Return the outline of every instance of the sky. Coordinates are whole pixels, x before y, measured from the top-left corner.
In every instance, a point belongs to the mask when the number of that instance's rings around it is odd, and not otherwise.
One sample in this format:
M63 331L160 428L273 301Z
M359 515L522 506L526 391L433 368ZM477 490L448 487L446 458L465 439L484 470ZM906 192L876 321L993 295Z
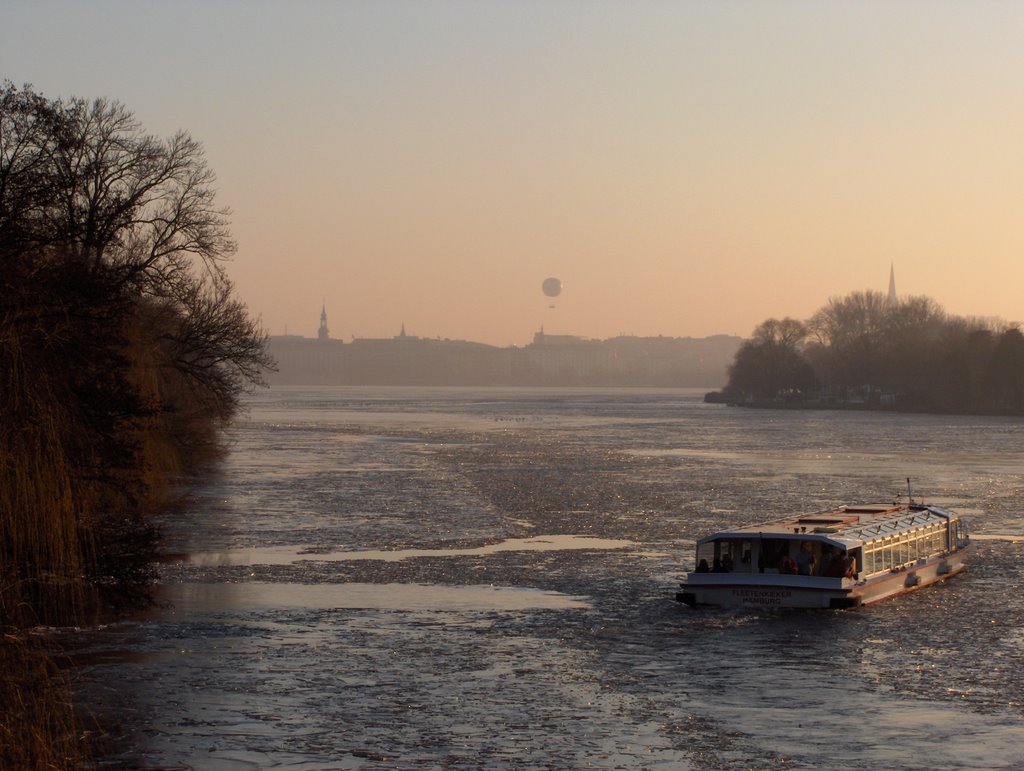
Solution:
M127 105L151 133L166 137L183 128L203 144L240 248L228 268L239 296L270 333L315 336L324 305L333 338L392 337L404 326L409 335L522 346L539 330L586 337L747 335L766 318L807 318L832 298L863 290L886 291L893 266L899 295L928 295L953 315L1024 319L1024 2L848 2L606 2L601 0L211 1L146 2L3 0L0 6L0 77L53 97L110 97ZM564 291L553 302L540 291L545 277L560 277Z

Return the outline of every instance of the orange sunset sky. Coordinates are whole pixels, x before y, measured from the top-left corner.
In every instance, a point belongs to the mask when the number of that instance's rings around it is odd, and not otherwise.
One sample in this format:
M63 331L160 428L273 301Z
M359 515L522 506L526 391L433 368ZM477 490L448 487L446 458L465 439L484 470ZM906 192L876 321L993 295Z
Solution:
M865 289L885 291L893 264L900 295L930 295L951 313L1024 320L1024 6L1014 2L215 2L63 2L8 0L0 13L0 76L51 96L109 96L125 103L151 132L164 136L183 128L203 143L240 246L230 270L240 296L271 332L315 335L323 302L334 338L393 336L404 322L408 334L524 345L536 330L603 338L619 334L693 336L748 333L766 317L808 317L830 297ZM562 278L564 290L551 309L540 284L548 275Z

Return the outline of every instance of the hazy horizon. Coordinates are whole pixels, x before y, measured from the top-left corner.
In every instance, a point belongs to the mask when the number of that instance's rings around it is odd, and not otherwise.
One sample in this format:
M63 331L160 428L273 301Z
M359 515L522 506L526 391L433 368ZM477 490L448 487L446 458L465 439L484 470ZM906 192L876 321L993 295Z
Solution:
M8 2L0 31L0 76L53 97L109 97L123 102L150 132L165 137L182 128L203 144L240 249L229 270L241 298L272 334L315 336L322 304L326 304L332 337L392 337L404 322L408 334L519 346L539 330L592 337L747 335L768 317L806 318L831 298L862 290L886 291L892 264L900 296L929 295L951 314L1022 320L1024 171L1024 92L1024 5L997 2L719 3L305 2L301 3ZM540 289L549 275L562 279L564 292L552 302Z
M632 335L628 333L617 334L599 337L582 332L560 331L550 331L542 326L527 333L524 339L506 344L496 343L488 343L499 347L520 346L533 342L535 336L539 331L549 336L560 336L577 337L581 339L603 341L620 337L683 339L704 339L717 336L740 337L746 338L750 335L732 335L728 333L711 333L707 335L669 335L657 333L649 335ZM347 342L353 339L389 339L400 337L403 333L410 338L463 342L486 343L469 335L455 336L447 336L420 334L416 330L408 329L401 322L392 333L386 331L380 335L337 335L331 326L330 313L328 312L329 339ZM267 330L271 337L296 337L308 339L318 338L319 315L316 326L308 329L294 329L289 326L280 331Z

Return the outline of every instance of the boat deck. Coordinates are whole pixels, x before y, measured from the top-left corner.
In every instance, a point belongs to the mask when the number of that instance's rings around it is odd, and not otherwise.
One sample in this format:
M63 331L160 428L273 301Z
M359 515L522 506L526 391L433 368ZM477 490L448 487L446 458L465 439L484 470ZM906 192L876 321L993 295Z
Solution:
M937 507L911 506L896 504L868 504L853 506L846 506L809 515L795 515L767 522L740 527L721 532L701 540L707 540L727 533L732 535L777 536L795 536L817 535L830 537L845 541L859 541L948 520L948 514Z

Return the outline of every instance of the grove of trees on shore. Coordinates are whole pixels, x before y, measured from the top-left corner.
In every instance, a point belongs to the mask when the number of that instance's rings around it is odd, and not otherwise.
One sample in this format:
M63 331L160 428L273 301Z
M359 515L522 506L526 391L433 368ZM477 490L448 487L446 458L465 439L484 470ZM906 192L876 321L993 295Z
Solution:
M770 319L760 324L736 354L723 395L733 403L821 406L867 405L913 411L999 414L1024 414L1024 335L1016 324L950 315L928 297L912 297L891 302L882 293L867 291L831 299L807 321Z
M146 133L126 106L106 99L53 99L6 82L0 88L0 600L1 662L5 671L20 654L13 645L32 624L77 622L96 607L99 600L128 601L145 593L157 539L150 515L166 503L170 481L218 454L221 428L235 413L241 394L271 362L265 351L265 334L235 295L223 265L236 249L228 229L228 212L215 204L214 178L200 145L183 131L165 139ZM63 768L53 731L40 733L39 748L11 735L11 723L0 719L0 765ZM30 702L25 685L5 678L0 690L3 701Z

